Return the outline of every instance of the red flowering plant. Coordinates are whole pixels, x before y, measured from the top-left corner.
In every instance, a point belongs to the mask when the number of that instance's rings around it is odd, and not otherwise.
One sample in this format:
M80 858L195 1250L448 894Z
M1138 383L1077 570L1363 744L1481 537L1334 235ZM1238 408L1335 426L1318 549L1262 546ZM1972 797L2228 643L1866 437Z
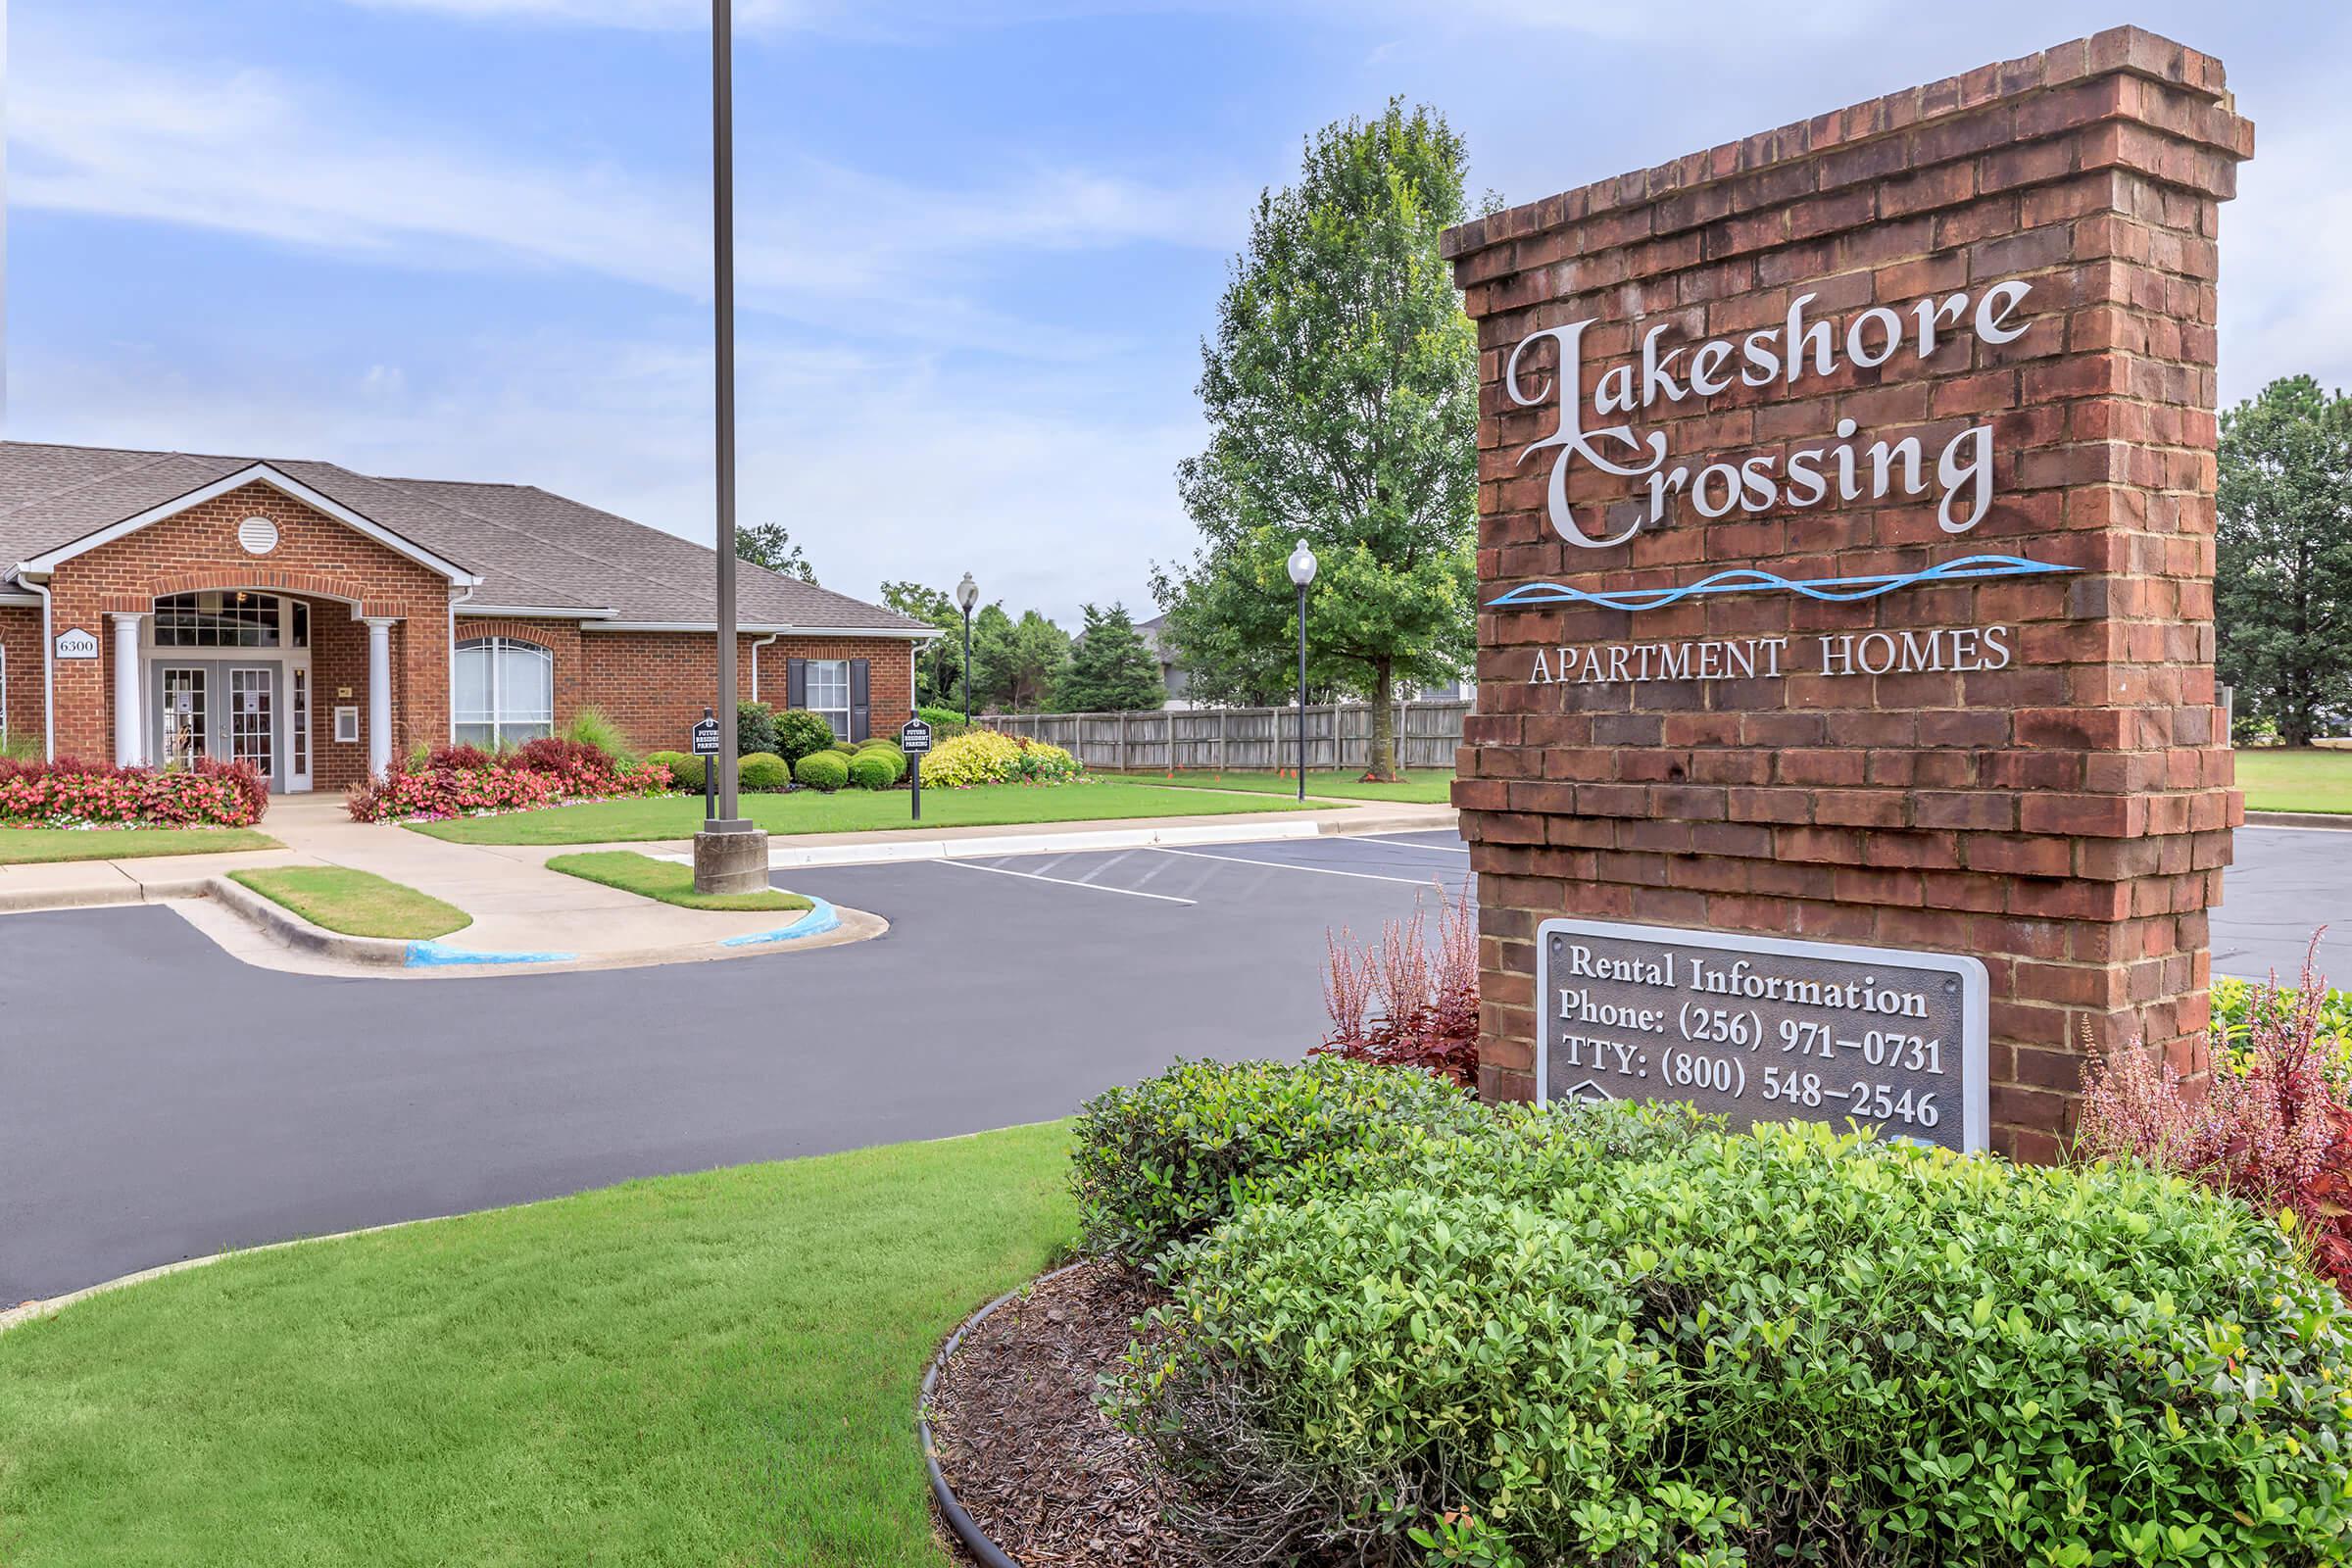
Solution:
M393 769L387 775L351 788L346 806L354 820L365 822L429 820L519 810L572 802L663 794L670 782L665 768L619 762L592 745L557 738L540 738L509 753L493 753L469 746L442 747L427 754L419 766Z
M1408 918L1387 921L1379 943L1356 945L1349 930L1327 936L1326 1006L1333 1028L1312 1054L1416 1068L1475 1091L1478 1065L1479 1001L1476 925L1467 883L1457 897L1447 898L1442 882L1437 886L1438 935L1434 950L1429 941L1427 905L1419 896Z
M2317 1270L2352 1297L2352 1103L2330 1068L2322 1018L2329 994L2307 952L2299 989L2283 991L2274 975L2254 996L2245 1036L2219 1056L2209 1084L2186 1084L2170 1062L2160 1062L2137 1042L2086 1067L2077 1152L2087 1157L2131 1156L2240 1199L2297 1232Z
M259 821L268 808L268 781L249 763L200 759L192 768L125 768L70 757L46 762L0 760L0 824L50 827L243 827Z

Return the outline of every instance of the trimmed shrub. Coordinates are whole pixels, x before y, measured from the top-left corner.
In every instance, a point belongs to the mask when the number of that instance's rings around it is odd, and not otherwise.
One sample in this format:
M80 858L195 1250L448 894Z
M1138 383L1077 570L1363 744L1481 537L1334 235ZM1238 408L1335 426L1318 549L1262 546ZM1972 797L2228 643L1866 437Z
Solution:
M787 710L774 714L775 744L771 749L789 763L797 764L803 758L830 747L834 740L830 724L819 715L801 710Z
M1460 1132L1475 1127L1483 1113L1465 1094L1429 1075L1325 1057L1301 1063L1185 1061L1132 1088L1113 1088L1083 1105L1075 1134L1072 1180L1089 1248L1148 1264L1173 1244L1198 1235L1230 1213L1242 1189L1282 1172L1292 1177L1402 1139L1407 1132Z
M1017 782L1055 783L1074 778L1083 770L1067 751L1022 737L976 729L937 745L924 760L924 784L955 788L984 784Z
M876 751L862 752L849 760L846 769L846 782L858 788L871 790L888 789L897 782L899 766L889 755Z
M708 759L695 755L666 752L655 754L648 760L650 763L658 763L668 772L674 789L700 794L706 787Z
M640 759L620 727L600 710L593 707L582 707L561 733L564 739L596 750L618 765L634 765Z
M755 755L777 755L778 740L772 707L764 703L738 703L736 710L739 759Z
M747 755L739 760L739 782L744 789L764 792L785 790L791 782L791 770L781 758L771 753Z
M1792 1123L1648 1141L1620 1155L1591 1137L1539 1132L1540 1113L1510 1136L1425 1143L1408 1185L1254 1203L1162 1262L1174 1292L1114 1380L1113 1406L1188 1482L1176 1511L1214 1560L1458 1561L1493 1565L1811 1562L2309 1564L2352 1557L2344 1454L2352 1445L2352 1309L2303 1269L2279 1225L2177 1179L2130 1163L2045 1170Z
M794 768L794 776L803 785L828 792L840 790L849 780L849 763L840 754L827 749L805 757Z
M836 739L828 744L825 750L847 759L856 755L858 748L856 744L846 740Z
M935 707L917 707L914 714L932 727L935 742L961 734L976 726L966 724L960 709L950 709Z

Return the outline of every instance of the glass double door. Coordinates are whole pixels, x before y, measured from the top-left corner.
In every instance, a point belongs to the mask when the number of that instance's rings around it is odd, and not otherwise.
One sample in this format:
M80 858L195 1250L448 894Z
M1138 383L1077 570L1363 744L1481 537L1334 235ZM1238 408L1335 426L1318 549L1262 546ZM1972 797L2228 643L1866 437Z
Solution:
M159 662L153 671L156 727L154 760L162 766L190 765L197 757L249 761L278 789L286 788L285 753L281 743L284 672L279 664L242 664L229 662Z

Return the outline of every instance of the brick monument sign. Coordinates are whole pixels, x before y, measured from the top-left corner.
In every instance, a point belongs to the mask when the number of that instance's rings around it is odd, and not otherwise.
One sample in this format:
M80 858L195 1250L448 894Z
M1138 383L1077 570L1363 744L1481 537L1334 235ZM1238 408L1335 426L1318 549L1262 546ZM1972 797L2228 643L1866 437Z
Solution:
M2156 1043L2187 1073L2205 1070L2207 918L2241 812L2212 676L2218 212L2253 143L2213 58L2128 27L1869 102L1478 220L1446 238L1481 341L1479 691L1454 788L1482 895L1483 1089L1494 1099L1536 1095L1542 1028L1551 1093L1682 1094L1774 1115L1777 1101L1928 1136L1938 1082L1946 1133L1957 1127L1961 1041L1923 1021L1977 1007L1975 1146L2039 1161L2058 1155L2088 1041ZM1754 957L1759 938L1860 956ZM1888 950L1942 956L1894 983ZM1867 1081L1905 1056L1918 1078Z

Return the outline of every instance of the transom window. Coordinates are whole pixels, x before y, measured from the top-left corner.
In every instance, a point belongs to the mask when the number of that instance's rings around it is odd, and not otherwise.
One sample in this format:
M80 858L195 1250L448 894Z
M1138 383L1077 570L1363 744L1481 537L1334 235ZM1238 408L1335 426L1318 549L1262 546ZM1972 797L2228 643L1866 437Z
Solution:
M808 660L805 665L807 709L825 718L837 739L849 739L851 725L851 693L850 662L845 660Z
M275 649L285 645L281 633L281 602L276 596L241 590L222 590L166 596L155 601L155 646L159 648L223 648Z
M553 654L542 646L506 638L485 638L460 642L455 651L455 681L456 738L458 743L496 750L554 733Z

